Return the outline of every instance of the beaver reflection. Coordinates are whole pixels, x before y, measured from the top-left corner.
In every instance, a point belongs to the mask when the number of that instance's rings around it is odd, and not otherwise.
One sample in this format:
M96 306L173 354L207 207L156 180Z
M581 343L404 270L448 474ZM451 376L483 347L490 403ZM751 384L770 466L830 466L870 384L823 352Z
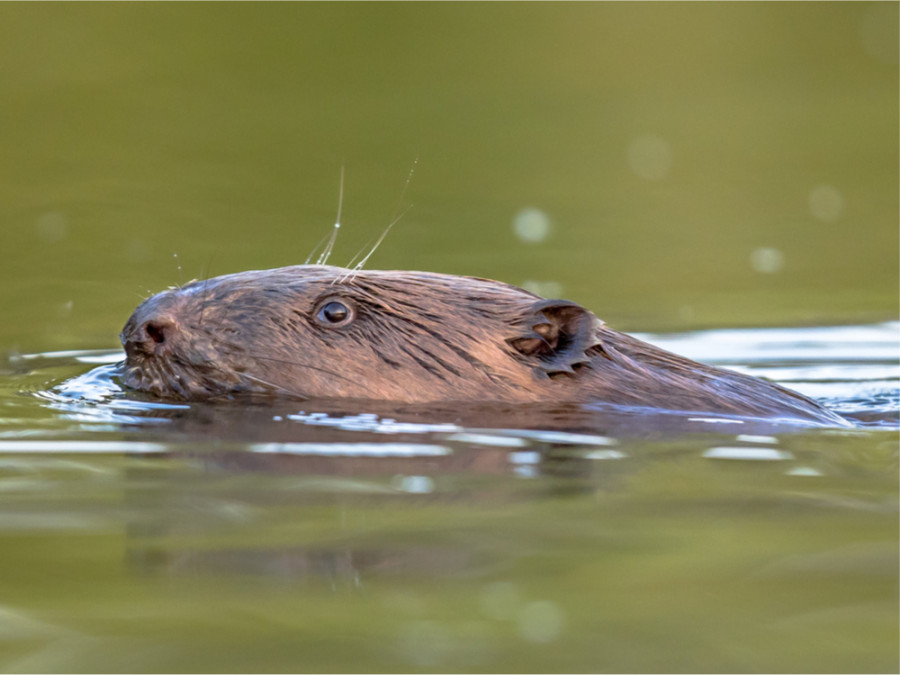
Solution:
M444 578L451 575L483 574L509 564L509 557L529 552L510 549L506 538L492 535L496 526L489 514L501 515L552 500L566 503L572 498L610 489L644 463L641 459L624 457L614 462L591 461L587 448L528 442L513 448L447 440L445 453L419 453L332 455L307 452L315 443L280 444L282 450L270 453L257 444L243 450L205 447L172 451L170 465L147 463L128 468L125 499L133 519L127 530L127 565L135 573L171 576L233 575L328 584L350 589L376 577ZM321 523L321 529L306 529L308 522ZM326 445L340 449L340 442Z
M351 399L417 403L440 402L591 403L769 418L789 418L843 426L849 423L809 398L760 379L688 360L609 328L587 309L566 300L547 300L514 286L484 279L407 271L354 271L323 265L303 265L272 270L244 272L196 282L152 296L138 307L120 334L126 353L122 376L126 386L164 398L195 401L263 394L306 399Z

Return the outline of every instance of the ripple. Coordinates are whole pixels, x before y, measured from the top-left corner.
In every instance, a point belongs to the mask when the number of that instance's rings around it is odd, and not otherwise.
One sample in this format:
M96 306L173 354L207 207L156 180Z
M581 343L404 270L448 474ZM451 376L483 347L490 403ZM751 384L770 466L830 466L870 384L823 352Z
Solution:
M248 447L251 452L267 454L310 455L327 456L364 457L434 457L452 454L452 450L444 446L428 444L374 443L277 443L253 444Z
M834 410L872 428L897 428L900 424L900 322L894 321L871 325L748 329L719 329L676 334L638 336L647 341L684 356L778 382L822 402ZM77 429L107 430L110 425L158 426L169 423L172 417L193 408L188 404L138 399L118 385L118 364L124 355L118 350L68 350L10 356L10 364L26 364L35 382L46 381L46 375L61 372L60 384L33 393ZM615 445L617 440L607 436L558 430L464 428L451 422L401 421L367 412L340 415L300 411L275 415L270 419L351 432L369 432L381 434L446 434L441 440L487 445L512 447L531 442L561 445L602 446ZM690 417L711 430L743 422L709 415ZM65 378L78 365L97 366L75 377ZM20 402L10 399L7 405L20 407ZM649 411L638 411L644 419Z
M728 446L712 447L705 451L702 456L706 458L715 459L740 460L761 461L776 461L789 460L794 458L792 453L771 448L750 447L736 446L732 447Z

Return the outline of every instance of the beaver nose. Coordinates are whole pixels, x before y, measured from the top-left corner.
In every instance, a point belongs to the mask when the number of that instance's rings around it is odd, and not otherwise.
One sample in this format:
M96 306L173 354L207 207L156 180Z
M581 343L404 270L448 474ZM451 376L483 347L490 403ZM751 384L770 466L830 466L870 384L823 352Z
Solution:
M172 339L177 331L177 326L173 320L161 317L157 317L145 321L137 325L129 331L123 332L123 342L127 357L132 357L139 354L144 355L161 354L171 347Z

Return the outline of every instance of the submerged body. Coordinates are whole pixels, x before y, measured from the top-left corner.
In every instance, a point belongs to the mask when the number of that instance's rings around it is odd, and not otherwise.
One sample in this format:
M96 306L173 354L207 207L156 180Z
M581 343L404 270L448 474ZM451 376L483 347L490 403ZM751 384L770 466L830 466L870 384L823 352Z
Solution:
M205 400L242 393L271 393L304 398L361 399L418 403L434 402L595 403L754 417L799 419L844 426L848 422L811 399L767 381L686 359L614 330L578 304L562 300L546 300L517 287L491 280L420 272L394 271L355 272L323 265L302 265L271 270L243 272L196 282L152 296L137 308L120 335L127 354L123 374L126 386L165 398Z

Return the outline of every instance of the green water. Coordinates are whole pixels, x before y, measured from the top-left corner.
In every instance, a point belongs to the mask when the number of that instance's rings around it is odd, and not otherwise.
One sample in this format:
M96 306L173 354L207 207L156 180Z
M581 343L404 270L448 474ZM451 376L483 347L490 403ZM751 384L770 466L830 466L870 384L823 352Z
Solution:
M537 442L513 448L432 434L364 437L367 442L418 442L451 447L452 460L258 458L252 442L357 443L360 433L268 424L241 427L241 411L192 410L177 424L155 424L108 403L59 408L31 394L90 368L81 361L51 368L17 355L54 350L115 349L121 327L141 297L189 278L302 262L335 220L341 169L346 173L341 233L332 262L343 265L411 204L368 265L491 277L581 302L618 329L668 331L721 327L871 324L898 318L899 105L897 3L297 4L0 4L0 342L0 429L0 669L8 671L898 671L897 430L791 431L767 442L790 460L711 460L710 448L752 444L723 433L613 439L616 461L588 458L590 447ZM509 452L538 453L520 466ZM94 456L73 441L108 451Z
M4 661L12 671L487 671L529 672L738 671L889 672L897 667L896 455L891 444L798 437L785 445L805 459L825 455L831 477L789 476L769 463L711 462L699 456L696 441L663 448L628 443L618 447L633 458L609 468L600 460L593 469L534 480L457 473L435 476L436 490L428 495L403 494L389 475L319 476L265 473L224 468L194 460L32 458L14 486L6 478L2 571Z
M556 282L562 295L587 304L610 323L629 329L879 320L896 314L898 301L898 105L896 4L674 5L433 5L429 4L117 5L22 4L0 7L0 209L4 311L17 319L0 326L0 344L27 350L114 347L118 331L140 296L192 277L302 262L334 220L340 166L346 166L345 225L334 262L346 262L389 223L413 161L419 161L402 205L414 204L369 266L475 274L512 282ZM510 224L525 207L543 210L552 224L551 235L540 245L518 240ZM782 252L782 268L770 274L755 271L750 257L759 248ZM810 208L811 192L824 185L828 190L817 218ZM664 142L640 152L646 136ZM629 148L644 176L629 164Z

